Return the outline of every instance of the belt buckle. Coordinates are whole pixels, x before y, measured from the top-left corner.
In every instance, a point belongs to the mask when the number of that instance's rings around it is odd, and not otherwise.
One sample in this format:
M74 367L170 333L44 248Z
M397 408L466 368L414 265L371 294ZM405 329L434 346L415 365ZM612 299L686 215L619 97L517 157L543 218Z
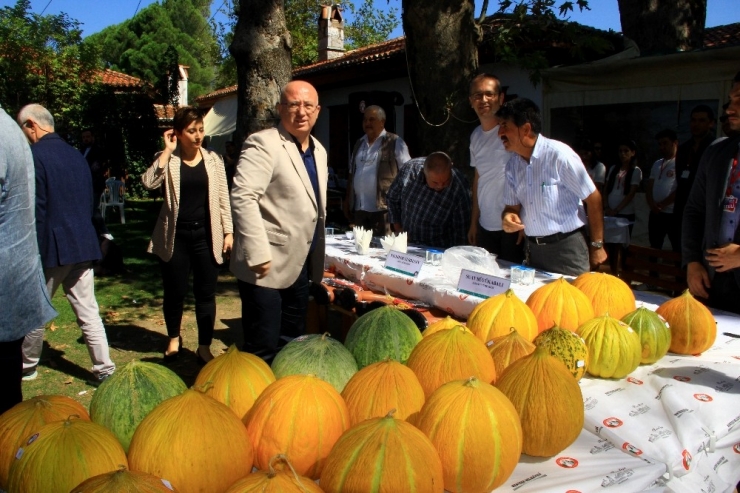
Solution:
M540 242L540 240L544 239L546 237L535 237L535 242L538 246L542 246L548 244L544 241Z

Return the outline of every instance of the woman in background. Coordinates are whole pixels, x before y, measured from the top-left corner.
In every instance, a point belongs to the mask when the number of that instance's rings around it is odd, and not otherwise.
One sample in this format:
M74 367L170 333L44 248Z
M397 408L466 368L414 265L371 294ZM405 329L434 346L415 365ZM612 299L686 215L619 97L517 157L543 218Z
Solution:
M604 208L604 215L627 219L630 223L629 232L631 237L635 216L635 209L634 198L642 178L642 171L637 165L637 147L634 141L626 139L621 141L618 147L618 165L612 166L607 174L605 189L603 194ZM621 248L620 244L606 244L607 250L610 261L611 272L616 275L618 265L617 261Z
M173 129L164 132L164 150L156 156L155 161L141 178L146 189L156 189L164 183L164 201L147 251L159 256L164 289L163 310L169 341L164 353L164 361L171 361L179 356L182 346L180 331L184 300L188 287L188 278L192 270L196 321L198 329L198 346L196 353L199 362L203 364L214 358L210 350L214 330L216 311L215 297L219 266L229 254L233 240L233 230L228 191L223 162L218 154L201 147L204 136L203 117L200 111L192 107L182 107L176 113L173 120Z
M576 150L599 193L603 193L606 171L605 165L597 159L594 150L592 141L585 139L580 142L576 148Z

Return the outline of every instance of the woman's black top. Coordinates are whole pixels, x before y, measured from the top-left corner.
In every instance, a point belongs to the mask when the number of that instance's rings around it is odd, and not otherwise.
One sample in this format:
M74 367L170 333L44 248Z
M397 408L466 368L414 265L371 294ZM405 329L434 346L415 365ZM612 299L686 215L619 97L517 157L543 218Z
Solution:
M205 221L207 216L208 206L208 178L203 159L202 159L194 166L189 166L183 162L181 166L180 201L177 223L184 222Z

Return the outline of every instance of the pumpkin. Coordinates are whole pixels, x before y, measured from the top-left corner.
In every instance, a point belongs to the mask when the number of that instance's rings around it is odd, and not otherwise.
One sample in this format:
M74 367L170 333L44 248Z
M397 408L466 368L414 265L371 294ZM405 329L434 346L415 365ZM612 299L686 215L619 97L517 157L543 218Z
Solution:
M298 474L318 479L329 451L349 425L349 415L347 407L340 394L328 383L313 375L292 375L278 380L267 387L244 418L244 422L255 451L255 466L260 469L268 469L270 458L281 453L286 455Z
M536 317L530 308L521 300L517 297L513 290L509 289L504 293L493 296L478 304L469 315L467 322L467 327L484 342L509 334L511 327L515 328L523 338L532 341L539 331Z
M671 332L664 318L648 308L641 307L624 316L621 320L632 328L639 335L642 349L641 356L641 364L651 364L656 362L666 354L670 346L671 340Z
M485 382L490 383L496 379L495 367L491 355L483 342L463 327L438 332L424 339L415 347L410 356L407 365L416 375L427 397L445 383L474 376Z
M150 474L132 471L127 470L125 467L120 467L119 470L99 475L86 480L71 490L71 493L125 493L129 492L136 493L169 493L176 491L168 481L156 477Z
M278 454L270 460L267 471L258 471L248 475L239 480L228 488L224 493L323 493L323 491L314 481L309 478L299 476L292 467L286 456L282 454ZM276 465L281 462L290 470L282 469L276 469Z
M588 298L591 302L595 316L599 316L607 313L613 317L620 318L635 310L636 307L634 294L629 285L619 278L610 274L599 272L585 272L576 278L573 282L573 286L582 291Z
M395 307L387 305L373 310L359 317L352 325L345 339L345 345L356 359L359 369L370 364L390 358L402 363L406 362L412 350L422 338L420 331L411 318Z
M498 337L486 343L494 363L496 375L501 375L505 368L515 361L532 353L536 346L531 342L524 338L512 326L511 331L508 335Z
M90 405L91 420L108 428L120 441L125 451L128 452L130 441L139 423L161 402L184 392L187 388L181 378L171 370L161 365L147 362L131 361L120 368L102 383L93 395Z
M442 462L445 489L451 492L488 492L503 484L512 473L520 458L523 440L522 429L519 416L509 399L498 389L472 376L466 380L458 380L444 384L429 397L415 423L418 428L427 435L438 452Z
M588 362L588 372L593 376L605 378L615 378L619 379L627 376L639 366L641 358L642 350L639 336L633 329L623 322L608 315L604 315L595 318L583 324L578 330L577 334L583 338L589 351Z
M523 435L522 452L532 456L549 457L560 452L573 443L582 431L584 420L584 409L582 393L577 381L563 363L542 347L537 347L533 353L512 363L503 373L496 385L499 390L509 398L520 418Z
M422 333L422 337L427 337L432 334L442 330L445 330L453 328L459 325L465 325L460 322L456 320L449 316L438 320L429 325Z
M581 379L585 373L588 365L588 348L585 342L580 336L573 332L558 327L554 327L544 331L533 341L536 347L545 347L550 354L562 361L577 380Z
M195 388L202 388L205 394L226 405L241 419L245 416L263 390L276 379L268 364L259 357L247 352L240 352L233 343L226 352L208 362L200 371L195 381Z
M130 443L129 456L130 469L151 474L166 479L181 493L221 493L237 480L251 472L253 463L253 451L247 432L239 418L225 405L197 390L189 389L180 395L164 401L147 415L136 430Z
M679 354L692 355L704 352L714 344L716 337L716 321L708 308L698 301L690 294L689 290L685 290L682 295L667 301L657 308L656 313L665 318L671 330L671 336L670 351Z
M384 417L370 419L353 426L343 434L329 454L320 481L321 488L328 493L364 493L397 492L442 493L444 489L443 480L443 469L437 452L427 436L412 425L402 420L394 418L392 410Z
M385 416L389 409L397 409L393 417L406 420L419 412L425 400L424 390L414 372L406 366L394 360L387 360L369 365L356 373L348 382L341 394L347 405L351 426L367 419Z
M26 400L17 404L0 416L0 489L7 489L8 474L18 448L34 433L44 425L56 421L65 420L71 416L77 416L81 419L89 421L90 419L86 409L79 403L69 397L60 395L41 395Z
M276 355L271 366L276 378L297 374L313 374L333 385L336 390L341 393L349 379L359 370L354 357L340 342L330 337L328 332L323 334L311 334L303 335L294 339L283 347Z
M18 451L10 469L7 489L8 493L66 493L82 482L90 478L128 465L126 455L117 438L103 426L86 420L72 418L62 421L56 421L43 425L28 439Z
M537 320L540 333L541 332L555 326L575 332L581 324L594 317L594 311L590 300L582 291L572 285L562 277L556 280L538 288L529 297L526 303L531 309Z

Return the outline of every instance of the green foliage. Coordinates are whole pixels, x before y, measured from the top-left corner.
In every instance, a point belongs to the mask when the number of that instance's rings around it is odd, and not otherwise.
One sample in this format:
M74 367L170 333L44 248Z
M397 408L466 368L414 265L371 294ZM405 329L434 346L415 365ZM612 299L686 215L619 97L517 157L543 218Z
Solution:
M361 0L359 7L352 1L345 0L338 3L351 21L345 24L345 47L350 50L386 40L388 36L399 23L396 8L389 9L387 13L377 10L373 6L373 0ZM321 5L327 3L323 0L285 0L286 23L293 39L292 56L293 67L298 67L316 62L318 58L318 21Z
M552 64L548 56L555 48L561 49L567 47L570 56L578 60L584 60L588 52L601 53L611 48L611 44L593 29L569 22L563 22L568 14L577 6L581 11L590 9L587 0L565 1L557 5L555 0L523 0L515 4L512 0L499 0L499 9L495 16L494 27L484 37L484 43L493 49L498 61L518 65L529 72L531 82L536 86L541 80L541 71Z
M189 67L189 82L188 91L190 101L211 90L220 56L213 26L208 23L211 0L163 0L163 3L154 3L143 9L133 18L108 28L85 39L85 44L96 47L100 53L102 62L116 70L139 77L151 83L154 87L161 88L167 85L168 74L172 72L172 52L176 51L178 63Z
M41 16L30 12L30 0L17 0L15 6L0 8L0 97L0 103L12 115L27 103L41 103L54 114L58 121L58 127L62 128L78 119L82 93L81 81L92 80L95 67L95 51L83 44L79 22L70 18L65 14Z

